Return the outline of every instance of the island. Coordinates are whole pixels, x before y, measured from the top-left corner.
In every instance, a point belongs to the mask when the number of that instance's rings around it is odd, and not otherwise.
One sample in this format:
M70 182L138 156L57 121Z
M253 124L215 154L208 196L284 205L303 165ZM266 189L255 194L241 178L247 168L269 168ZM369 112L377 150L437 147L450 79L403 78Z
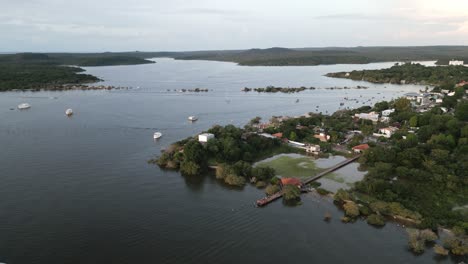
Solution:
M432 244L436 253L442 255L451 254L461 256L468 254L468 148L468 84L456 84L444 93L436 92L442 89L438 86L431 92L413 97L402 97L389 102L385 101L352 110L340 110L330 115L311 113L297 117L273 117L267 122L262 122L261 118L254 118L243 128L232 126L216 126L198 135L175 143L163 151L161 155L149 162L158 164L161 168L180 170L187 178L214 169L214 177L227 184L241 187L249 183L265 189L265 193L273 199L280 192L285 202L300 204L301 181L293 178L281 178L276 176L276 172L271 166L253 166L254 162L279 153L312 153L318 155L338 154L349 156L360 154L359 163L361 168L367 172L363 180L358 182L348 190L340 189L332 195L336 205L344 210L343 222L351 222L364 217L370 225L382 226L388 221L396 221L408 228L409 248L417 253L423 252L428 244ZM326 191L319 188L319 184L313 183L306 188L315 188L318 193L329 195ZM403 65L398 67L421 67L418 65ZM325 220L330 220L326 214Z
M366 81L373 83L411 84L417 84L439 86L443 89L449 89L461 81L468 80L468 67L460 66L425 66L418 63L408 63L398 64L386 69L374 70L364 70L344 72L329 73L325 76L339 78L345 78L353 80Z
M78 54L53 54L31 53L21 53L17 54L8 54L0 55L0 91L19 90L27 90L31 89L36 90L68 90L69 85L79 85L92 83L102 81L98 78L88 74L83 74L84 70L78 67L64 65L91 66L127 65L153 63L155 62L136 57L104 54L100 55L92 54L88 55Z

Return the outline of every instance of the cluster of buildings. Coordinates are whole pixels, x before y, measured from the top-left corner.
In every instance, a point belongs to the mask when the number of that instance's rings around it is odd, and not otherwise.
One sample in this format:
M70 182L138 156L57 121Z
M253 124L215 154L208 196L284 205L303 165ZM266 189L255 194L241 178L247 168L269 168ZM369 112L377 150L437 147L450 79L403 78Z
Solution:
M449 63L449 65L454 66L464 66L464 61L462 60L450 60Z

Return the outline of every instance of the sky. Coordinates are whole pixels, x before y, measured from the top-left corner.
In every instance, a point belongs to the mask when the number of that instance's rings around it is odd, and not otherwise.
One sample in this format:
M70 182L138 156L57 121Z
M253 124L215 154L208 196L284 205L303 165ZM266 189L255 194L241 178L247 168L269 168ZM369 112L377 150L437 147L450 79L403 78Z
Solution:
M279 47L297 48L301 47L402 46L437 45L468 45L468 0L329 0L325 1L311 0L198 0L194 1L182 0L81 0L77 1L63 0L0 0L0 52L17 52L22 51L45 52L60 51L77 52L128 51L169 51L239 49Z

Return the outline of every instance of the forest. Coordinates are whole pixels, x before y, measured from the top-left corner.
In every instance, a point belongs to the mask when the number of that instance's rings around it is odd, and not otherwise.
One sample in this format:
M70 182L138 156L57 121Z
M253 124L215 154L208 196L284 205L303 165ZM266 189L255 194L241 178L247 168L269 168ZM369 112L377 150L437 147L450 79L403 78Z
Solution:
M405 63L403 64L396 64L390 68L377 70L365 70L346 72L328 73L327 77L346 78L356 80L362 80L374 83L413 84L422 84L442 86L445 88L451 89L456 84L464 80L468 80L468 67L460 66L437 66L433 67L429 66L425 66L417 63Z

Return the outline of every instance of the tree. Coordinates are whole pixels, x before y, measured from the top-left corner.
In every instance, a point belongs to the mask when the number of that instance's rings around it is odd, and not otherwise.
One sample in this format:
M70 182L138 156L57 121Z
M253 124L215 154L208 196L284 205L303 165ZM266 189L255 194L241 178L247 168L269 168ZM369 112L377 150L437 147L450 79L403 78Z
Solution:
M409 121L410 128L411 127L417 127L418 125L418 116L416 115L412 117L411 117Z
M367 219L367 223L372 225L379 226L383 226L385 225L385 221L384 217L381 216L376 214L370 214Z
M185 161L181 163L180 168L181 173L188 176L193 176L198 175L201 171L201 169L199 165L192 161Z
M458 104L455 110L455 114L456 118L462 121L468 121L468 104L467 102L463 102Z
M411 110L411 104L410 100L407 99L403 97L396 99L394 104L395 106L395 110L398 112L407 112Z
M299 188L297 186L293 185L285 185L283 188L283 196L284 200L289 201L291 201L300 200L300 196L301 192Z
M289 139L293 141L295 141L297 139L297 135L296 132L292 131L289 136Z
M245 185L246 181L245 182L245 178L238 176L234 174L229 174L229 175L225 177L225 183L230 184L228 185L238 186L240 187Z
M346 216L353 218L354 218L360 215L359 210L359 208L355 202L351 201L347 201L343 206L345 211Z
M191 140L185 145L184 150L184 160L187 161L193 162L198 164L202 164L205 162L206 152L204 148L201 144L201 143L196 140Z
M268 195L272 195L280 191L280 189L278 185L268 185L265 190L265 193Z

